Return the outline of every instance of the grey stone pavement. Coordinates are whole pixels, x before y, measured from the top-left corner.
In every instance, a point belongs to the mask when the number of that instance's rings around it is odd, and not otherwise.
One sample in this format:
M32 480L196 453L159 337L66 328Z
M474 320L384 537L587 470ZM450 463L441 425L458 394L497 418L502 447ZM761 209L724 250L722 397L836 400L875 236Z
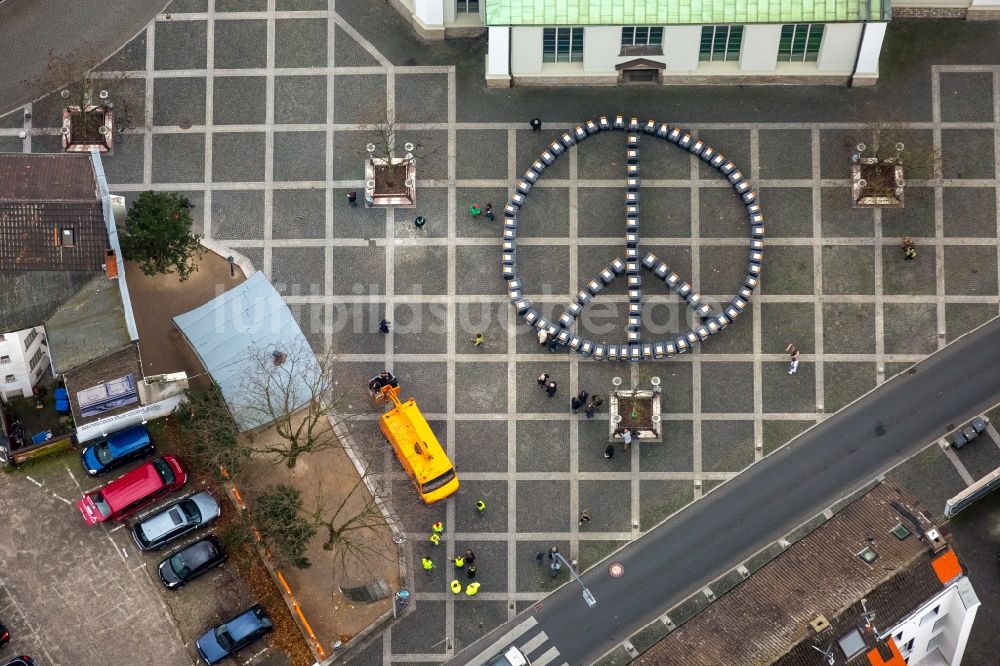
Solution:
M448 526L434 574L414 578L416 610L356 655L350 663L439 663L555 589L533 555L553 544L585 568L890 377L1000 312L997 175L1000 163L1000 68L987 62L1000 39L993 26L954 23L892 24L880 88L630 88L551 90L485 90L481 41L421 45L384 3L311 0L178 0L103 68L131 73L114 95L126 100L138 122L104 163L114 190L130 199L145 189L181 191L191 197L201 231L249 257L281 290L313 344L337 351L357 437L375 438L376 417L363 389L368 377L388 366L417 400L456 464L463 486L455 498L431 508L419 507L394 459L385 460L394 481L394 503L419 558L434 519ZM598 114L620 112L682 124L737 161L758 188L769 221L763 283L747 314L693 354L647 365L610 364L545 351L511 313L499 274L498 225L468 218L468 204L491 202L498 211L513 184L555 132ZM621 254L623 135L599 135L561 158L531 194L519 228L520 270L532 299L554 313L608 260ZM729 296L742 277L747 232L733 192L705 168L667 144L643 145L643 247L667 259L708 297ZM349 209L344 194L362 187L364 126L383 105L398 119L398 138L438 149L418 164L418 202L414 209ZM905 155L941 155L907 168L907 207L900 211L853 210L847 193L849 156L876 118L904 124ZM636 384L662 377L665 440L605 459L607 413L593 420L569 413L568 399L581 389L607 396L614 376ZM45 99L0 120L0 151L57 151L58 101ZM579 321L591 337L620 340L626 318L624 289L620 286ZM449 594L446 557L467 548L475 550L482 591L473 599ZM685 311L666 294L647 287L647 331L686 329ZM975 459L941 454L963 483L1000 463L1000 448L982 446ZM559 381L559 392L549 400L533 381L543 370ZM799 372L789 376L784 348L791 341L803 351ZM897 243L912 235L921 255L904 263ZM546 130L533 135L525 121L538 114ZM382 315L394 323L387 337L375 330ZM594 519L583 527L576 521L584 507ZM483 349L470 344L479 330L487 337ZM481 516L472 507L479 497L489 505ZM429 219L421 231L412 224L417 214Z

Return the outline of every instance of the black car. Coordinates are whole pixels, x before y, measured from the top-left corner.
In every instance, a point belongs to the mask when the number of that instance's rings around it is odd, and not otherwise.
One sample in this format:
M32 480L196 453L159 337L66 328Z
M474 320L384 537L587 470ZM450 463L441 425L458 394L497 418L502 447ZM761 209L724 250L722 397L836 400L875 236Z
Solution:
M1 648L8 644L10 639L10 635L9 632L2 622L0 622L0 648Z
M13 659L5 664L4 666L35 666L35 664L31 658L27 656L18 656Z
M165 558L158 567L161 582L169 589L178 589L225 561L226 555L221 543L214 535L210 535Z

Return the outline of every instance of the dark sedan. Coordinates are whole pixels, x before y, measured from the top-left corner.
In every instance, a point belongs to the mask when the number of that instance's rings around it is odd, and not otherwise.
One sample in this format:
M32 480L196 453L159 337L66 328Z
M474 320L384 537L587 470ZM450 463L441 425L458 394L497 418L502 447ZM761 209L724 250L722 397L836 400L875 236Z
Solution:
M212 628L196 641L196 647L199 654L207 664L214 665L269 633L273 630L273 623L266 610L261 605L255 605L225 623Z
M221 543L214 535L210 535L165 558L159 565L159 575L162 582L168 589L178 589L225 561L226 555Z

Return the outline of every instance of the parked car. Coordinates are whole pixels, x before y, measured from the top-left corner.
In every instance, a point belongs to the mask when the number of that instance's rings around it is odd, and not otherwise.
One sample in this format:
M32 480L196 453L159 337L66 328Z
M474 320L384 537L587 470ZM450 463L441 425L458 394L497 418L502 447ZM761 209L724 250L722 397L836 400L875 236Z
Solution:
M205 662L211 666L234 654L251 643L261 638L273 630L273 623L267 611L260 604L256 604L227 622L212 628L196 641L196 646L199 654Z
M521 650L514 646L511 646L507 649L486 662L485 666L530 666L530 663Z
M144 457L153 453L155 447L145 426L140 424L118 432L113 433L106 438L84 448L81 453L81 457L84 468L90 476L99 476L127 462Z
M137 522L132 529L133 538L140 549L145 551L158 549L176 538L207 525L220 516L220 506L211 494L203 491L178 501Z
M1 648L8 644L10 640L10 636L9 632L2 622L0 622L0 648Z
M35 664L31 657L27 656L18 656L13 659L5 664L4 666L35 666Z
M226 555L221 543L214 535L210 535L165 558L158 567L160 579L168 589L176 590L225 561Z
M177 459L170 454L161 458L157 458L126 473L102 487L87 493L76 505L81 512L86 523L90 525L112 519L118 521L122 521L162 497L181 488L187 480L187 475Z

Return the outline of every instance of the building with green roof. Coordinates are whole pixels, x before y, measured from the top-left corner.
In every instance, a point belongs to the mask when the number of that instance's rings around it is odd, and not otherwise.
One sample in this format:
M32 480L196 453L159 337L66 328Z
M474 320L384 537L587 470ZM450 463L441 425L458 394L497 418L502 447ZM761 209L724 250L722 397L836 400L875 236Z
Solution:
M489 86L583 84L587 85L745 83L800 83L846 85L873 85L878 79L878 63L886 30L893 16L1000 18L1000 0L392 0L425 39L487 35L489 44L484 73Z

